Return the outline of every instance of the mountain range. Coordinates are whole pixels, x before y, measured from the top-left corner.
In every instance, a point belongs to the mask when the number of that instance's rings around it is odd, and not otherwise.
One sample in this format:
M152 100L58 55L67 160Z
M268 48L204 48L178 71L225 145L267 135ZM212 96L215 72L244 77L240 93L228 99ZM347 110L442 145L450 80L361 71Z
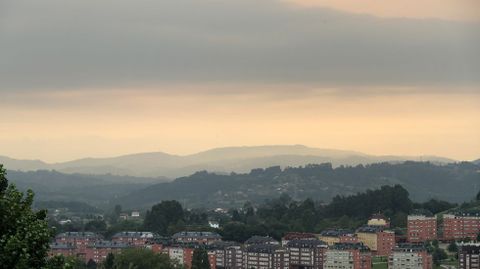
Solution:
M314 148L301 145L274 145L269 146L232 147L217 148L189 155L180 156L160 152L140 153L108 158L86 158L66 162L52 163L47 163L40 160L19 160L0 156L0 163L4 164L9 170L27 171L46 170L54 170L64 173L77 173L95 175L113 174L112 175L143 177L157 177L161 176L175 178L190 175L198 171L205 170L218 173L245 173L255 168L264 168L277 165L282 167L299 166L310 164L330 162L335 167L342 165L349 165L366 164L382 162L400 162L408 160L417 161L429 161L435 163L450 163L456 161L448 158L433 156L382 156L370 155L354 151Z

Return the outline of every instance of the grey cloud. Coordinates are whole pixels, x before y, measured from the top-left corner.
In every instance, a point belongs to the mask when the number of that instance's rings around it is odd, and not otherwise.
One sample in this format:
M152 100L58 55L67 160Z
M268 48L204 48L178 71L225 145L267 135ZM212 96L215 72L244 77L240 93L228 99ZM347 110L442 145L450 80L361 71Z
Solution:
M72 1L58 0L13 0L4 2L0 14L0 91L18 90L67 89L86 87L120 87L132 85L155 85L159 83L190 82L300 83L327 86L379 86L383 85L406 86L463 86L471 89L479 86L480 79L480 24L437 20L385 19L370 16L349 14L327 9L315 8L305 9L291 6L277 0L163 0L159 1L93 0Z

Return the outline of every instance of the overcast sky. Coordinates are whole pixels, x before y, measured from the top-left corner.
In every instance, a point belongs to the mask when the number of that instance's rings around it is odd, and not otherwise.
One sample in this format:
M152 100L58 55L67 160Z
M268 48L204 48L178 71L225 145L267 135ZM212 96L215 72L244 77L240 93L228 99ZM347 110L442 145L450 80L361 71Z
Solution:
M162 151L184 154L218 146L276 144L306 144L311 146L357 150L377 154L433 154L462 159L480 158L480 3L476 0L404 0L400 1L316 0L164 0L160 1L90 0L0 0L0 155L58 161L89 156L104 156L143 151Z

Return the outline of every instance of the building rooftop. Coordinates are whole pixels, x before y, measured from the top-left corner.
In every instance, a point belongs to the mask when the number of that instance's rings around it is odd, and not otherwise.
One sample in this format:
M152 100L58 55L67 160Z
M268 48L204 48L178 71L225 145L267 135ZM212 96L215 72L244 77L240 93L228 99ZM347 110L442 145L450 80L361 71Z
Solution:
M256 245L267 244L271 244L275 245L280 243L271 237L267 236L253 236L251 237L245 241L245 244L250 245Z
M278 245L266 244L261 244L257 245L252 245L248 247L247 247L246 251L252 253L273 253L277 250L281 249L282 248Z
M109 241L98 241L91 243L87 246L90 248L127 248L131 246L125 243L124 243Z
M293 240L292 240L287 243L287 247L307 248L325 248L327 247L327 243L317 239L295 239Z
M366 225L357 229L357 234L358 232L363 233L373 233L382 232L388 230L384 227L380 226L372 226Z
M71 249L75 249L75 246L72 244L57 243L53 243L51 244L50 245L50 249L55 250L65 249L66 250Z
M413 216L420 216L431 217L435 216L428 210L424 209L415 209L415 211L414 209L410 215Z
M342 236L344 235L353 234L353 231L342 229L330 229L321 232L321 236L336 237Z
M60 238L64 237L69 238L100 238L102 237L98 234L91 232L65 232L57 235L56 238Z
M363 252L364 251L370 251L370 250L367 246L362 243L335 243L331 248L331 249L338 250L348 250L357 249Z
M114 238L124 237L139 238L154 238L154 234L151 232L146 232L128 231L123 231L125 232L120 232L115 234L113 237Z
M221 239L221 237L219 234L212 232L198 232L182 231L184 232L180 232L173 235L172 238L175 239L186 237L197 238L216 239Z
M310 233L303 233L293 232L289 232L281 239L285 240L289 240L302 239L316 239L316 237L314 234Z
M394 251L399 252L417 252L426 251L426 249L424 245L422 244L418 244L404 243L402 244L398 244L394 249Z

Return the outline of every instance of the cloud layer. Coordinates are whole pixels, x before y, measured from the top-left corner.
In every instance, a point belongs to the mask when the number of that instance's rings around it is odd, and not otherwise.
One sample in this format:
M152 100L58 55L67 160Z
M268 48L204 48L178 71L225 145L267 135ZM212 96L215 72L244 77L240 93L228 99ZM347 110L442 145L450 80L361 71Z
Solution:
M1 3L0 22L0 91L23 90L55 90L85 88L107 88L145 86L150 87L163 83L213 83L296 83L329 86L418 86L452 88L476 90L480 80L480 24L476 23L413 19L392 19L350 14L323 8L304 8L276 0L199 1L195 0L136 1L112 0L102 1L16 0Z

